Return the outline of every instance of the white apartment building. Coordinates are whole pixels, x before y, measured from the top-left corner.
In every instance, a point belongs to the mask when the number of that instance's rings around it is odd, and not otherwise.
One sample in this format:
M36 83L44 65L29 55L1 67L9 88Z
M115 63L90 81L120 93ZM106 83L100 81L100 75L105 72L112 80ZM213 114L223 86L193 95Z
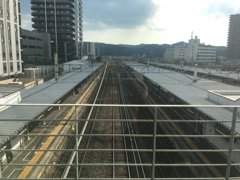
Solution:
M166 48L164 56L166 61L170 63L175 63L173 62L184 60L185 62L192 63L212 63L216 61L216 48L213 46L200 43L200 40L196 35L194 39L192 38L190 39L187 47L177 47Z
M5 77L17 74L22 73L22 61L21 56L20 35L20 15L19 11L20 7L20 0L0 0L0 34L1 38L0 47L0 77Z
M216 61L216 49L214 46L208 45L207 45L200 43L200 38L199 40L197 36L195 36L194 40L192 37L189 41L188 46L185 51L185 54L184 59L186 62L197 63L212 63Z
M171 47L166 49L165 52L164 56L166 61L170 63L173 63L177 61L182 60L184 59L185 49L185 48L177 46L175 47Z

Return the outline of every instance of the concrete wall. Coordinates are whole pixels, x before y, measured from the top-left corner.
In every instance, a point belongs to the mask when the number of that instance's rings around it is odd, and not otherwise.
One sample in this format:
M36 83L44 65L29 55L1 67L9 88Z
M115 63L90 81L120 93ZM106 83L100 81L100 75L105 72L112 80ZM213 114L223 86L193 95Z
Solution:
M21 96L19 91L9 94L5 94L5 93L1 95L5 95L1 97L0 95L0 104L15 104L21 101ZM0 106L0 111L2 111L10 107L11 106Z

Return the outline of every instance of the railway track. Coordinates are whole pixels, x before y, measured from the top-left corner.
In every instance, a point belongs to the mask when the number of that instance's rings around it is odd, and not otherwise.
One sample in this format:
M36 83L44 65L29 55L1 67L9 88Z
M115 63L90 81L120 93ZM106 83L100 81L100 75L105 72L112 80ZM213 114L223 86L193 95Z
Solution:
M94 122L90 132L89 133L93 135L93 137L89 137L86 149L92 149L97 150L89 152L86 151L84 155L81 164L90 163L93 165L85 167L81 167L80 178L127 178L127 171L126 167L122 167L117 165L119 163L126 163L126 153L118 151L111 151L118 148L123 149L123 144L124 139L121 137L115 137L114 135L115 133L122 134L122 125L120 121L120 107L98 107L94 109L94 110L91 118L96 120ZM115 71L117 71L114 67L111 61L108 68L114 68L110 70L105 74L101 89L99 95L97 103L102 104L119 104L120 102L119 97L121 97L118 84L119 84ZM96 166L93 164L98 164L99 162L103 166ZM110 165L104 165L106 164L112 164ZM103 136L108 135L110 136Z
M153 135L155 130L157 135L168 134L184 134L187 129L195 129L195 124L186 122L186 126L176 122L171 122L171 119L179 119L179 114L183 111L170 111L159 108L157 112L158 118L167 119L170 121L155 125L154 120L154 112L148 108L117 106L102 106L105 104L145 104L148 96L151 92L140 78L138 79L132 77L129 70L113 61L107 62L103 72L96 78L96 82L86 88L85 91L74 98L77 98L76 104L84 103L88 104L101 105L83 108L78 108L62 109L56 121L47 122L37 128L45 128L45 134L50 134L50 137L44 136L35 136L42 139L37 151L29 150L29 164L44 164L41 160L54 154L52 151L46 152L49 150L58 148L57 143L58 145L64 142L65 146L59 149L58 161L47 162L48 169L41 170L41 175L34 177L41 178L70 179L126 179L130 178L134 179L169 178L192 178L197 177L196 169L188 166L168 166L172 164L182 164L189 163L181 153L174 151L180 143L176 141L181 138L157 137L155 140ZM44 169L40 166L38 167L27 165L21 172L18 178L32 178L31 174L38 169ZM194 139L185 137L181 143L185 142L190 148L199 148L193 144ZM196 152L198 158L206 163L210 163L205 155L200 152ZM187 111L184 110L184 119L191 119L192 117L187 115ZM209 169L213 173L218 173L215 168ZM38 135L40 129L34 129ZM64 135L56 137L59 133ZM222 175L214 174L219 177ZM31 136L35 134L32 131ZM156 145L153 144L156 139ZM161 164L160 166L154 165Z

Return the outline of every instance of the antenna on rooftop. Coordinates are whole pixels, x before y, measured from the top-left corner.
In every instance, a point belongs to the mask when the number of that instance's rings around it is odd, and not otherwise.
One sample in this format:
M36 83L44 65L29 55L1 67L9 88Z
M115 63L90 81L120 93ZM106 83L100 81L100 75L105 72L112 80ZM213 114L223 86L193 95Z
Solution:
M193 30L191 33L191 39L193 39Z

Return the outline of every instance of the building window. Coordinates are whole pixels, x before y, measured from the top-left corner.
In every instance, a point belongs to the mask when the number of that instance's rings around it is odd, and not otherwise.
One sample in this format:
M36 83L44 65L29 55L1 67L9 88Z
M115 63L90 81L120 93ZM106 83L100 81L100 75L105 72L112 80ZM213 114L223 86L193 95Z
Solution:
M3 63L3 73L7 73L7 67L6 63Z
M17 62L17 71L20 71L20 62Z
M10 62L10 72L13 72L13 62Z
M5 61L6 58L6 54L7 53L3 52L2 56Z

